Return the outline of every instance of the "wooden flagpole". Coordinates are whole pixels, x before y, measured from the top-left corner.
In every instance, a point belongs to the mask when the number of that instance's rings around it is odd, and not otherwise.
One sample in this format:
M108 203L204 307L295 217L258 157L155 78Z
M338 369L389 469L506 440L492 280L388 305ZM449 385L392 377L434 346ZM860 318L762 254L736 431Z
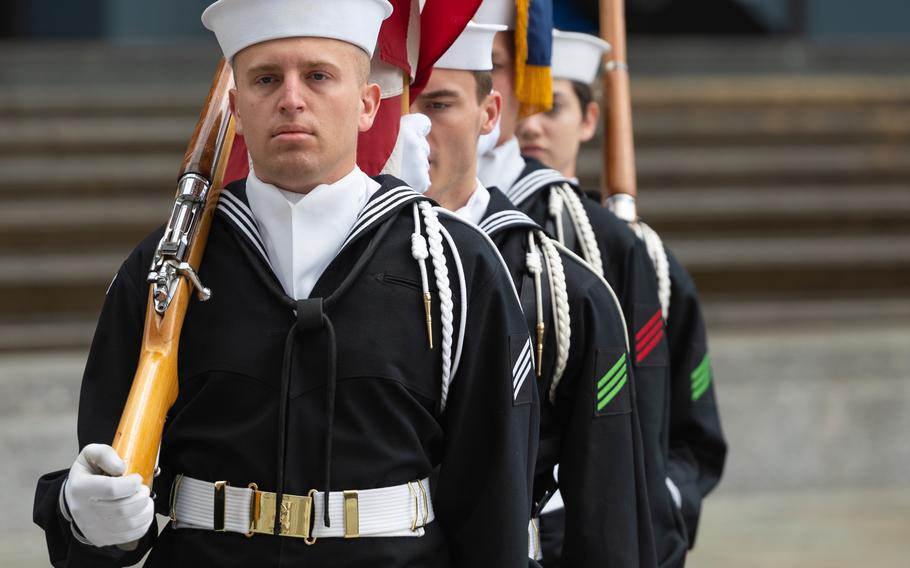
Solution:
M629 77L627 62L627 54L624 4L624 0L600 0L600 33L602 38L610 44L611 49L605 56L605 70L603 74L604 120L604 165L602 195L604 199L619 194L625 194L635 198L637 191Z

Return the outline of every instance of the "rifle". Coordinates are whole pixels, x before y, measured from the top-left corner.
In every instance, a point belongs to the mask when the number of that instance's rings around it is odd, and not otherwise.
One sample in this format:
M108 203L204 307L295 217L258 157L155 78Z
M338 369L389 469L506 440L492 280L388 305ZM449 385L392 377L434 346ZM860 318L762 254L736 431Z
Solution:
M635 203L637 192L630 91L627 57L624 0L600 0L600 33L602 38L609 43L612 49L606 54L605 71L603 75L604 118L604 165L602 195L616 215L627 222L634 222L637 218Z
M158 245L148 278L150 286L140 357L129 395L116 432L112 446L126 463L126 473L140 473L145 484L151 487L167 413L176 400L178 393L177 359L180 335L191 293L195 290L200 300L205 302L212 292L201 284L196 271L201 262L234 136L234 123L229 108L228 93L234 83L231 66L222 59L214 78L208 97L198 120L180 169L174 206L163 236Z

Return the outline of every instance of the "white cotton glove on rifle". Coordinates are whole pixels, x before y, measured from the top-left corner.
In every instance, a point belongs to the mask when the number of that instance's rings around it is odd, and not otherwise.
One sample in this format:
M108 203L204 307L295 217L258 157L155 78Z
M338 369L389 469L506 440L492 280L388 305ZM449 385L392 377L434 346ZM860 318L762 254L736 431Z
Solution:
M76 528L89 543L98 547L129 543L139 540L145 535L154 519L154 503L150 496L150 489L142 483L142 477L138 474L123 475L127 466L111 446L92 443L84 448L72 466L63 489L64 502L61 508L66 516L67 509Z
M401 117L399 133L396 144L388 163L382 173L388 173L401 179L418 192L425 193L430 186L429 165L430 146L427 137L431 129L431 121L426 115L418 113L405 115ZM395 173L394 168L400 163L400 170Z

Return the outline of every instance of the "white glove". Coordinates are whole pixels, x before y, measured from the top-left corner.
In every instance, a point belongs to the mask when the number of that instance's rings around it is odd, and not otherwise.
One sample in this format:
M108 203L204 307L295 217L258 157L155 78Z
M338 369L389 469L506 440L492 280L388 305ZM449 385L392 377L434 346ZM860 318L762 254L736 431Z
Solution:
M429 167L430 146L427 137L431 129L431 121L426 115L418 113L404 115L401 118L399 134L393 154L399 153L401 168L400 172L397 176L418 192L425 193L430 186Z
M89 543L99 547L134 542L144 537L154 519L154 504L148 487L144 485L139 474L123 475L126 465L110 445L92 444L85 447L79 455L71 468L63 489L65 504L77 528Z

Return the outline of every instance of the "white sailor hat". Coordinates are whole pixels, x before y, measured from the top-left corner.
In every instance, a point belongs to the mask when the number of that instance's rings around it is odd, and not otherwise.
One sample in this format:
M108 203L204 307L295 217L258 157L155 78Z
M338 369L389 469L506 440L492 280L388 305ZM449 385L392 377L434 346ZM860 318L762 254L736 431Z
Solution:
M292 37L317 37L341 40L359 47L372 56L381 24L392 12L392 6L387 0L217 0L202 13L202 23L208 29L214 32L225 56L229 60L242 49L264 41Z
M515 0L483 0L473 19L476 23L483 24L502 25L507 27L507 29L514 29L516 17L516 4Z
M435 64L434 68L470 71L492 71L492 44L496 32L507 30L507 26L499 25L486 25L469 22L467 26L448 50Z
M551 69L554 79L566 79L587 84L593 83L601 64L603 54L610 50L610 45L598 37L584 33L566 32L553 29L553 45Z

